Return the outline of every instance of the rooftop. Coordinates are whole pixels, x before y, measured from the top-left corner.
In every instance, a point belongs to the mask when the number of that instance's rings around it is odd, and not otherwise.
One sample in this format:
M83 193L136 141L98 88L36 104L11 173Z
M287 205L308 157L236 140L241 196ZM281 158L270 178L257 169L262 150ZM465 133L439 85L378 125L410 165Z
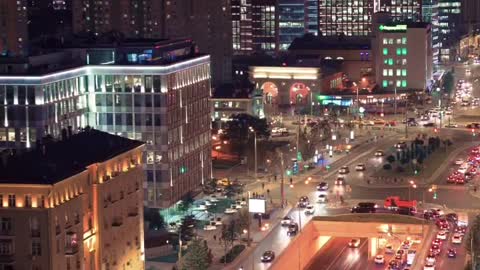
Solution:
M51 138L45 138L42 144L40 144L34 149L21 153L17 153L6 155L0 163L0 184L44 184L49 185L54 184L85 170L88 165L104 161L140 146L144 143L92 129L87 128L81 132L72 135L63 140L56 141Z
M297 38L292 42L288 50L291 52L297 50L369 50L371 47L369 39L365 38L357 38L353 39L348 37L341 36L337 37L324 37L309 35L304 35L303 37Z

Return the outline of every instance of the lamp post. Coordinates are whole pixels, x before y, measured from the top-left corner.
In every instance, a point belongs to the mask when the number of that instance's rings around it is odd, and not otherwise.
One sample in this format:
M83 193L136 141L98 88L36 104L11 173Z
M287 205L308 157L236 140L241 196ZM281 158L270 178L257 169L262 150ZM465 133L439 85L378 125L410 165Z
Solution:
M409 181L408 194L408 199L410 202L411 198L411 189L412 187L415 188L417 187L414 181L412 180Z
M254 171L255 169L254 174L255 181L258 181L257 174L258 169L257 168L257 137L256 132L250 125L249 129L254 135Z

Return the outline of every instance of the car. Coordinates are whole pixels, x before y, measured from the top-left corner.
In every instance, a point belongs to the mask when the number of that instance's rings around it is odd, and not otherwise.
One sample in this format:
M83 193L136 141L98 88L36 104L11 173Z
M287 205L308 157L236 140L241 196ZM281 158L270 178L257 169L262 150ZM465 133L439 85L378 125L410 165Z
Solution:
M247 205L247 201L245 200L238 200L237 199L236 204L242 206L246 206Z
M412 245L412 242L408 240L404 240L406 241L403 241L401 246L402 246L403 249L410 249Z
M436 256L434 254L430 253L426 256L426 263L430 263L434 264L436 261Z
M465 235L467 227L465 226L457 226L455 229L455 233L457 233L462 236Z
M299 227L297 223L290 223L292 224L288 225L287 236L293 236L297 234L298 232Z
M383 157L384 156L384 152L381 150L377 150L374 155L376 156L374 157Z
M216 230L217 227L213 224L211 223L206 225L205 225L203 229L206 231L215 230Z
M274 251L268 250L269 251L265 251L261 257L261 261L264 262L272 262L274 260L275 256L275 255Z
M319 183L316 187L317 191L324 191L328 190L328 183L324 182Z
M339 174L348 174L349 172L349 167L347 166L342 166L339 171Z
M212 218L211 217L210 222L216 226L221 226L223 223L221 218L219 217L218 216L215 220L215 218Z
M456 223L458 220L458 215L455 213L449 213L445 216L447 220L448 221Z
M400 255L398 254L402 255L405 254L405 250L403 249L398 249L395 254L396 255Z
M394 250L392 245L391 244L387 244L386 246L385 244L385 254L394 254L395 251Z
M306 205L309 205L309 198L306 196L302 196L299 198L298 205L300 208L304 208L308 206Z
M395 259L393 259L389 262L388 266L389 268L387 269L395 270L400 269L401 265L399 261Z
M293 219L291 217L287 216L285 217L281 220L281 226L289 226L293 221Z
M335 185L344 185L345 183L345 179L342 177L337 177L337 179L335 181Z
M434 254L435 256L439 254L441 250L440 247L440 245L436 244L432 244L430 250L430 252Z
M427 123L426 123L422 126L427 127L435 127L436 126L435 123L431 122Z
M426 263L424 266L423 270L435 270L435 264Z
M355 168L356 171L365 171L366 169L366 168L365 164L361 163L362 164L357 164Z
M462 242L462 240L463 236L461 234L457 233L455 233L452 237L452 243L455 244L461 244Z
M233 214L238 212L238 210L236 209L230 208L226 208L224 212L226 214Z
M407 215L414 216L416 213L417 212L415 207L398 207L396 211L399 214L403 215Z
M327 201L327 195L325 194L320 194L318 197L318 202L321 203L326 203Z
M400 149L408 148L407 147L407 146L406 142L402 141L400 143L399 141L396 145L395 143L395 148Z
M445 214L443 210L439 208L432 208L429 210L434 211L440 216L443 216Z
M360 244L360 239L358 238L354 238L350 240L348 244L349 247L354 248L358 248Z
M315 210L315 207L312 205L307 205L305 210L305 214L307 215L314 214Z
M359 202L358 204L351 209L351 213L375 213L378 206L376 203L372 202Z
M383 264L385 263L385 259L384 255L379 255L381 254L377 255L376 255L374 259L375 264Z
M436 238L442 240L446 240L447 238L447 232L442 230L443 231L439 231L437 234Z
M404 265L406 262L406 258L405 254L396 254L395 256L395 260L396 260L402 265Z
M456 258L457 253L455 249L453 248L449 248L447 252L447 256L450 258Z
M437 245L441 247L443 242L439 239L435 238L436 239L432 240L432 245Z
M457 159L454 161L455 165L462 165L465 161L464 160L459 158L460 159Z
M458 128L458 124L452 123L445 125L445 128Z

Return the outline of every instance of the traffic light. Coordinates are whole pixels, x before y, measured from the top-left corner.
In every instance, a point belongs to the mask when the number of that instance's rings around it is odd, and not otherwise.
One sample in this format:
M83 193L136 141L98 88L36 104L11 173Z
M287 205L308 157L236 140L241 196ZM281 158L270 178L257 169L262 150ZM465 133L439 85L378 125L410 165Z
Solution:
M435 191L433 195L433 199L437 199L437 192Z

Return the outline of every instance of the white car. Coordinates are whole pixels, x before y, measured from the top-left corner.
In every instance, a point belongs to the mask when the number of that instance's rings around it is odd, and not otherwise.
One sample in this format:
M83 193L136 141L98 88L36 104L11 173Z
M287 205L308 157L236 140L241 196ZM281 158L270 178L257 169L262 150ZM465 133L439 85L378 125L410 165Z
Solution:
M208 200L211 202L218 202L219 201L217 197L214 195L212 195Z
M238 204L231 204L231 208L238 209L242 209L242 205Z
M462 165L465 161L462 159L456 159L455 161L455 165Z
M447 232L443 230L441 232L440 230L437 234L436 238L442 240L446 240L447 238Z
M468 166L464 165L463 165L459 167L457 171L463 174L465 174L468 169Z
M423 269L426 270L435 270L435 265L434 263L430 264L432 263L427 263L425 264Z
M326 194L320 194L318 197L318 202L321 203L325 203L327 202L327 198Z
M461 244L462 242L462 235L458 233L455 233L452 238L452 243L455 244Z
M377 150L375 153L375 157L380 157L384 156L384 152L381 150Z
M394 254L395 252L395 250L394 250L392 245L391 244L387 244L385 247L385 254Z
M355 168L356 171L365 171L366 167L365 164L361 163L363 164L357 164Z
M293 221L292 218L291 218L287 216L285 217L281 220L281 226L286 226L290 225Z
M312 205L307 205L305 210L305 214L307 215L314 214L315 210L314 206Z
M207 225L205 225L204 228L205 231L216 230L217 227L215 225L209 224Z
M238 210L236 209L230 208L226 208L228 209L225 209L224 213L227 214L233 214L238 212Z
M236 203L237 205L246 206L247 205L247 201L245 200L237 200Z
M206 210L207 210L207 206L204 204L200 204L196 209L197 210L201 210L199 211Z
M436 258L434 254L429 254L428 256L427 254L426 260L426 264L435 264L436 260Z
M374 260L375 264L383 264L385 263L385 259L383 255L376 255Z

